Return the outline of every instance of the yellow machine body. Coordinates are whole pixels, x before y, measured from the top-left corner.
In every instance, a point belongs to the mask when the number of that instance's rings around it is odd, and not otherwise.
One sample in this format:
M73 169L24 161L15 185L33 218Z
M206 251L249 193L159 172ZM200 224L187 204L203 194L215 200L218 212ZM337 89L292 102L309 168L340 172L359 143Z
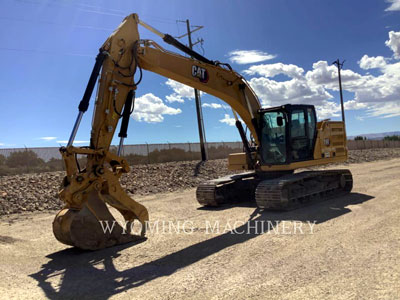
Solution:
M294 162L286 164L263 165L259 166L262 171L280 171L293 170L332 163L338 163L347 161L348 157L347 142L344 123L339 121L322 121L317 123L317 135L315 145L313 151L313 159L304 161ZM228 160L228 166L229 170L246 170L253 169L249 165L246 153L234 153L229 155ZM256 157L256 153L252 153L253 157Z

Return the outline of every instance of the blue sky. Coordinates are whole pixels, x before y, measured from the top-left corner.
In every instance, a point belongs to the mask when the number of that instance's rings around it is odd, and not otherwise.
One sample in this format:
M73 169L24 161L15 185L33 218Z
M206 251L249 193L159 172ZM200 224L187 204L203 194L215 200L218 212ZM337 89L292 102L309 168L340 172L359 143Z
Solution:
M400 130L400 0L372 0L344 1L340 0L222 1L87 1L1 0L0 20L0 51L3 68L0 77L1 130L0 135L0 148L18 147L57 146L67 140L76 117L78 104L83 94L99 47L126 15L136 12L142 20L163 32L176 36L185 33L186 24L176 21L190 19L192 25L204 25L203 29L194 34L194 39L204 38L203 50L198 44L195 49L210 59L229 63L248 80L265 106L298 103L315 104L320 118L338 119L340 113L337 74L332 62L338 58L346 60L342 74L345 93L347 129L348 135ZM196 142L198 138L194 100L190 89L177 83L146 71L137 92L138 100L137 111L130 124L126 143ZM231 141L240 140L236 128L232 126L232 114L221 100L208 95L202 95L207 141ZM89 109L75 140L84 142L89 140L91 113ZM153 34L141 27L141 37L151 39L172 50Z

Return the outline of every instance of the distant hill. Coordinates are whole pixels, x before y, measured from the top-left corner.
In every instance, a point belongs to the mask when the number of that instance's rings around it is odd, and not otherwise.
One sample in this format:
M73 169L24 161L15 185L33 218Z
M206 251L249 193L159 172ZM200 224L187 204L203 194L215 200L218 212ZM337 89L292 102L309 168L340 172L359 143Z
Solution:
M360 134L355 136L350 136L346 137L350 140L352 140L357 136L361 136L365 137L370 140L380 140L384 138L385 136L400 135L400 131L395 131L391 132L375 133L364 134Z

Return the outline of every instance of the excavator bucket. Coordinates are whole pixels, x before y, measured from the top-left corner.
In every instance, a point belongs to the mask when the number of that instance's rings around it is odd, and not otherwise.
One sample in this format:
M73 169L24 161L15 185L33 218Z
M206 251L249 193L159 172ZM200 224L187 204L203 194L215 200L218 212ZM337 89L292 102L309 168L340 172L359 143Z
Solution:
M57 214L53 222L53 231L57 240L65 244L88 250L96 250L130 242L144 240L145 228L146 224L141 224L139 231L135 229L136 234L132 234L134 220L138 219L133 212L126 209L121 209L121 202L115 199L107 201L116 203L120 207L116 207L125 218L125 222L118 222L110 212L103 199L111 199L111 196L100 196L96 191L92 191L89 195L87 200L82 209L64 208ZM141 211L141 219L148 219L147 210L141 205L130 199L137 208L136 211Z

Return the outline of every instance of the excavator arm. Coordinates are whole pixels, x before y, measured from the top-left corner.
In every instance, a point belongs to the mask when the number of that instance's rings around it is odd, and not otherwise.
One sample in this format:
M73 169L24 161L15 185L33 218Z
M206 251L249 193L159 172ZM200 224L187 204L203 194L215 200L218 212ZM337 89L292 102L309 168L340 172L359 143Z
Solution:
M252 161L251 150L238 115L248 127L257 145L259 144L259 135L257 113L260 108L260 104L255 94L241 75L232 70L230 66L209 60L185 46L169 35L163 34L140 20L136 14L130 14L110 36L101 47L84 95L79 105L79 112L67 146L60 149L66 168L66 173L59 196L66 206L57 215L53 223L53 231L57 239L63 243L85 249L99 249L144 238L148 213L146 208L129 197L119 183L120 176L129 171L129 166L119 155L126 134L130 116L133 111L136 89L142 78L142 70L147 70L177 81L217 97L231 106L248 158L248 162ZM74 148L73 143L83 115L89 106L89 102L97 80L98 85L89 147ZM166 50L153 41L139 39L138 23L160 36L168 43L173 45L194 58L189 58ZM112 153L109 149L119 121L121 117L120 146L117 154ZM108 209L107 204L123 215L126 226L120 226ZM137 219L141 225L140 233L136 235L131 233L132 225ZM82 170L77 158L82 155L87 157L86 165ZM134 75L139 72L139 76Z
M241 75L232 70L216 65L211 65L164 50L159 45L152 41L143 41L142 46L138 48L138 57L140 66L144 69L161 75L197 89L219 98L225 102L238 114L249 129L258 144L258 138L257 125L253 124L257 111L261 108L258 99L250 87Z

